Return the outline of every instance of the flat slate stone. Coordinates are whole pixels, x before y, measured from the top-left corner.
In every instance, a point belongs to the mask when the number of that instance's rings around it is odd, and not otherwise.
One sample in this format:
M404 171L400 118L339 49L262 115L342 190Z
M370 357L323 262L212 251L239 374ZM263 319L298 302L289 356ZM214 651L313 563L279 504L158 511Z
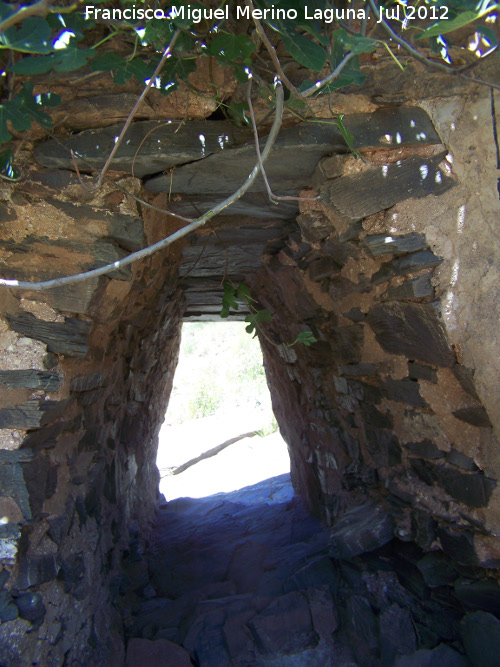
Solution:
M346 220L356 221L391 207L401 201L411 198L422 198L432 194L441 195L455 185L455 181L439 169L439 165L444 158L445 152L430 158L423 158L419 156L413 156L401 161L380 167L367 169L358 174L342 177L328 182L320 188L320 195L323 201Z
M467 607L488 612L493 614L498 617L500 616L500 587L497 581L490 579L479 581L473 581L472 580L457 580L454 585L454 591L459 600Z
M432 268L439 265L443 260L435 255L431 250L427 249L418 251L383 264L379 270L372 277L371 282L374 284L379 284L391 279L395 276L404 275L427 268Z
M103 386L104 380L102 373L96 373L91 375L74 377L71 381L70 386L70 390L74 392L81 392L93 390Z
M139 178L168 170L172 167L203 160L212 155L230 151L232 147L248 142L252 145L252 132L246 129L240 129L228 121L190 121L183 124L178 122L142 121L131 125L111 164L112 169L132 173ZM348 131L354 136L353 142L354 148L366 148L438 144L440 140L427 113L419 107L395 107L378 110L370 114L353 114L345 116L343 122ZM35 158L39 164L52 168L75 170L70 151L74 151L79 170L89 171L89 164L95 169L101 169L122 129L122 124L96 130L89 130L62 141L48 141L39 145L35 151ZM336 149L346 153L346 144L336 126L330 123L304 124L295 127L301 127L301 141L305 144L320 143L325 139L332 148L321 153L320 158ZM279 138L287 133L295 128L283 129Z
M460 383L463 389L477 400L479 400L474 384L473 377L474 379L474 370L460 364L456 364L452 369L455 376Z
M51 420L59 405L58 401L34 399L15 406L8 406L0 409L0 428L16 428L26 430L39 428Z
M409 442L404 445L412 454L421 458L433 460L440 459L445 457L445 453L441 450L430 440L425 439L418 442Z
M371 308L366 319L375 334L377 341L385 351L395 354L399 354L440 367L452 367L455 362L455 356L447 341L443 325L437 314L436 310L432 304L403 304L398 302L378 305Z
M134 122L129 129L111 164L111 169L131 173L139 178L166 170L177 165L200 160L214 153L226 150L238 143L250 139L251 135L250 131L241 131L230 121L191 121L185 124L150 121ZM119 124L96 130L85 131L62 142L64 147L57 142L49 141L37 146L34 156L38 163L50 168L69 169L74 170L70 150L74 151L79 169L88 172L88 162L95 169L101 169L107 157L114 146L115 139L121 132L123 125Z
M422 574L427 585L432 588L448 585L452 584L458 577L456 570L453 566L453 562L441 551L436 551L425 554L421 560L416 564Z
M437 374L437 370L429 366L420 364L416 362L410 361L408 364L408 374L411 379L420 379L436 384L438 381Z
M372 551L383 546L394 538L392 518L379 506L367 503L345 513L341 520L334 526L331 533L329 549L330 556L335 559L350 559L361 554Z
M473 407L463 408L452 412L453 416L462 421L477 427L490 428L492 426L486 411L481 405L477 407Z
M424 234L416 233L410 233L405 235L395 235L387 234L369 235L364 238L363 243L368 249L371 255L375 257L386 254L390 254L398 256L414 252L425 249L428 245Z
M188 653L184 648L165 639L158 639L154 641L138 638L132 638L128 643L126 656L125 667L193 667Z
M466 614L462 621L460 630L462 638L466 651L468 657L474 667L498 667L500 652L500 621L491 614L483 611L479 611Z
M395 667L469 667L468 662L466 658L446 644L442 644L432 650L426 649L422 649L409 655L398 657L395 663Z
M411 464L423 481L428 484L436 483L441 487L456 500L474 508L485 507L487 506L492 493L496 486L496 481L486 478L482 472L468 474L457 471L444 465L435 464L428 461L412 460Z
M387 378L386 380L380 382L382 393L387 399L398 402L404 402L416 407L425 407L427 404L425 400L421 397L419 390L419 383L407 378L400 380L395 380L391 378Z
M435 292L430 280L431 275L424 275L411 280L408 280L402 284L397 286L391 285L382 296L382 300L390 300L409 301L431 297L432 299L435 295Z
M52 392L56 391L60 388L62 380L62 376L56 372L29 369L25 370L14 370L0 371L0 385L10 389L19 388L26 388L36 390L43 390L47 392Z
M85 358L88 350L87 342L91 327L91 323L71 318L65 318L65 323L55 323L37 319L32 313L23 313L17 315L6 314L10 326L13 330L26 336L46 343L49 352L59 353L70 357Z

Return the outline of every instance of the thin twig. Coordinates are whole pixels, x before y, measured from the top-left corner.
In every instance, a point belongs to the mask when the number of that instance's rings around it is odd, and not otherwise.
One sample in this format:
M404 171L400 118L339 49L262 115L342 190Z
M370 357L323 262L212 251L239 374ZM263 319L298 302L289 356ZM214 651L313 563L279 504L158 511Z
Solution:
M156 126L150 129L143 138L140 143L134 155L132 162L131 171L131 175L135 178L135 164L138 154L146 140L152 133L158 129L166 126L171 124L171 120Z
M283 83L296 99L300 99L301 95L296 88L290 81L283 70L275 49L268 38L260 21L253 16L254 8L252 0L246 0L246 4L250 9L256 29L258 35L262 41L271 58L276 69L276 71Z
M317 92L321 88L336 79L340 74L349 61L354 57L355 53L349 52L351 53L346 54L335 70L322 80L316 83L312 86L301 92L302 97L307 97Z
M101 187L104 176L109 168L113 158L117 151L134 117L152 85L155 81L165 62L169 56L180 34L179 28L177 29L173 36L171 41L164 51L162 56L154 72L138 98L125 123L119 136L100 173L96 183L96 188Z
M302 201L306 199L310 201L318 197L309 198L292 196L280 196L274 195L270 186L262 160L260 149L258 132L251 97L251 79L248 84L247 95L247 99L253 130L255 142L255 148L260 169L271 203L278 205L280 201Z
M194 218L189 218L176 213L164 208L159 207L133 194L118 182L114 181L105 175L104 181L111 184L133 200L142 205L158 212L167 214L183 222L189 223L193 222ZM81 155L68 148L62 141L49 130L45 128L46 133L60 146L71 153L81 161L86 167L95 172L100 171Z
M254 182L261 170L258 161L245 182L231 195L200 217L184 227L158 242L131 254L122 259L98 268L71 276L67 276L50 280L38 282L21 281L9 279L0 279L0 286L16 289L24 289L36 291L40 291L63 285L76 284L92 278L97 277L131 264L136 261L146 258L167 247L176 241L202 226L210 219L235 202L245 194ZM280 81L276 84L276 115L271 129L261 156L263 162L267 159L281 127L283 111L283 88Z

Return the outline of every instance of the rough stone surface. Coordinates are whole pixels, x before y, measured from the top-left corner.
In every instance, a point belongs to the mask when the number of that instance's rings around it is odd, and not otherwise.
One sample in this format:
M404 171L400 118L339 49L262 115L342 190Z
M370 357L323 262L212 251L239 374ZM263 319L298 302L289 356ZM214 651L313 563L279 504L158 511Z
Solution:
M331 120L331 104L355 137L365 162L347 153L331 123L288 126L270 164L277 193L301 194L301 200L270 204L260 178L254 193L184 241L132 266L129 270L44 294L4 290L0 300L0 573L9 572L5 614L14 615L10 599L39 594L46 610L39 627L18 616L0 626L8 664L83 664L97 667L123 663L122 628L132 612L118 615L123 596L150 596L158 589L163 620L173 611L140 559L140 538L150 534L158 476L153 459L176 364L181 319L216 319L221 303L221 281L243 281L274 320L265 324L261 341L274 410L289 446L293 483L308 507L333 527L354 506L382 503L398 537L370 553L335 562L318 548L311 562L289 535L275 553L272 539L239 545L231 559L209 534L206 548L171 556L183 577L175 578L165 565L174 592L214 563L205 578L207 596L188 611L175 599L176 615L184 616L158 630L150 611L139 637L182 642L189 626L189 651L194 662L227 661L244 654L246 664L255 664L254 641L247 627L276 599L298 592L310 610L314 642L287 658L291 664L357 662L368 666L412 649L387 632L382 645L380 618L393 605L410 611L421 643L415 648L432 650L443 641L462 651L457 627L464 610L491 610L500 559L499 236L494 113L500 106L499 94L440 76L410 62L404 74L391 64L375 70L392 74L388 79L362 64L368 83L349 91L309 101L320 117ZM25 162L20 180L0 187L0 275L8 278L43 279L81 271L158 241L179 228L179 221L124 196L122 188L160 208L176 207L191 216L212 207L256 159L251 140L178 167L160 178L164 194L145 192L139 179L116 170L98 192L88 187L92 177L30 163L29 142L19 154ZM57 130L100 129L123 120L137 89L131 85L115 96L108 89L110 73L82 79L76 99L71 74L61 76L66 102L54 114ZM166 102L150 93L130 133L144 137L139 121L163 119L162 113L201 120L218 104L211 96L189 96L182 85ZM352 599L360 596L371 641L362 641L352 622ZM237 83L213 61L212 73L225 94L233 94ZM200 61L191 81L197 90L209 91L211 77ZM437 562L432 580L427 566L420 570L426 552L440 549L449 560ZM318 342L311 346L286 347L303 331L311 331ZM155 132L150 137L142 167L155 170ZM193 155L202 146L196 131L186 143ZM318 621L318 609L332 604L325 627ZM220 600L259 593L249 610L244 599ZM396 627L405 627L404 615L392 607ZM490 71L489 58L475 72ZM411 94L401 81L412 76ZM269 112L255 105L259 120ZM180 129L189 136L190 119Z
M125 664L126 667L143 667L146 665L153 667L191 667L192 665L189 655L183 648L165 639L157 639L154 641L143 639L135 638L130 640L127 649Z
M491 614L485 612L479 611L474 613L470 613L465 616L461 624L461 633L467 655L469 659L474 667L495 667L498 663L498 657L500 654L500 621Z
M372 551L386 544L394 537L392 520L389 515L384 512L382 508L367 504L347 512L336 525L331 533L330 554L333 558L348 559L361 554Z

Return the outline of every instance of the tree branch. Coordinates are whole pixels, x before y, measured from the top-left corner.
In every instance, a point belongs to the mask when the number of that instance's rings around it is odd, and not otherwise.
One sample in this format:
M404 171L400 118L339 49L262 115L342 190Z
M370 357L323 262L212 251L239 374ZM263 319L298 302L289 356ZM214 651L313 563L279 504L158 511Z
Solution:
M72 13L80 3L79 1L69 6L62 6L52 7L50 0L40 0L32 5L22 7L16 12L8 17L0 23L0 34L3 34L7 30L30 16L40 16L44 17L47 13Z
M246 0L246 3L250 8L257 33L269 54L280 78L284 84L294 97L300 99L301 95L290 81L284 72L275 50L266 34L262 25L258 19L253 16L254 7L251 0Z
M278 196L273 193L268 180L262 160L259 142L258 132L251 97L251 80L250 80L247 93L247 99L253 130L257 157L260 169L268 194L269 198L272 203L277 205L281 201L299 201L306 200L310 201L317 198L315 197L310 198L291 196Z
M21 281L9 279L0 279L0 286L16 289L22 289L36 291L40 291L64 285L76 284L108 273L150 256L165 248L186 235L204 225L207 221L238 200L251 187L260 171L259 161L257 162L244 184L239 187L235 192L212 209L189 224L158 242L131 254L123 259L107 265L85 272L74 275L38 282ZM276 115L261 156L262 163L267 159L281 127L283 111L283 88L280 81L276 86Z
M134 117L152 85L155 81L165 62L169 56L180 34L179 28L177 29L166 49L165 49L156 69L147 83L126 120L121 132L100 173L96 183L96 188L100 187L104 177L111 164L112 160L118 149Z
M322 80L316 83L312 86L301 92L302 97L307 97L318 91L321 88L336 79L340 74L349 61L354 57L355 53L349 52L351 53L346 54L335 70Z

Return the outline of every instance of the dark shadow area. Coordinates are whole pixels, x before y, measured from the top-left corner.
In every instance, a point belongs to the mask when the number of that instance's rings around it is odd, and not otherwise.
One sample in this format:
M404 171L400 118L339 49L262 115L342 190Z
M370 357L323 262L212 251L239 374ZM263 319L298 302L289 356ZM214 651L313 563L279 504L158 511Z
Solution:
M234 492L199 498L179 498L159 507L154 533L155 539L141 556L131 557L128 574L134 576L127 628L129 654L147 657L148 651L159 650L176 660L175 664L200 667L236 667L292 665L302 666L417 667L428 665L459 667L480 664L471 657L478 650L487 657L496 648L499 606L491 590L474 588L471 569L457 564L440 552L424 553L418 546L392 538L391 518L370 502L347 513L332 533L315 519L293 492L289 475L281 475ZM477 638L488 629L489 639L479 647Z

